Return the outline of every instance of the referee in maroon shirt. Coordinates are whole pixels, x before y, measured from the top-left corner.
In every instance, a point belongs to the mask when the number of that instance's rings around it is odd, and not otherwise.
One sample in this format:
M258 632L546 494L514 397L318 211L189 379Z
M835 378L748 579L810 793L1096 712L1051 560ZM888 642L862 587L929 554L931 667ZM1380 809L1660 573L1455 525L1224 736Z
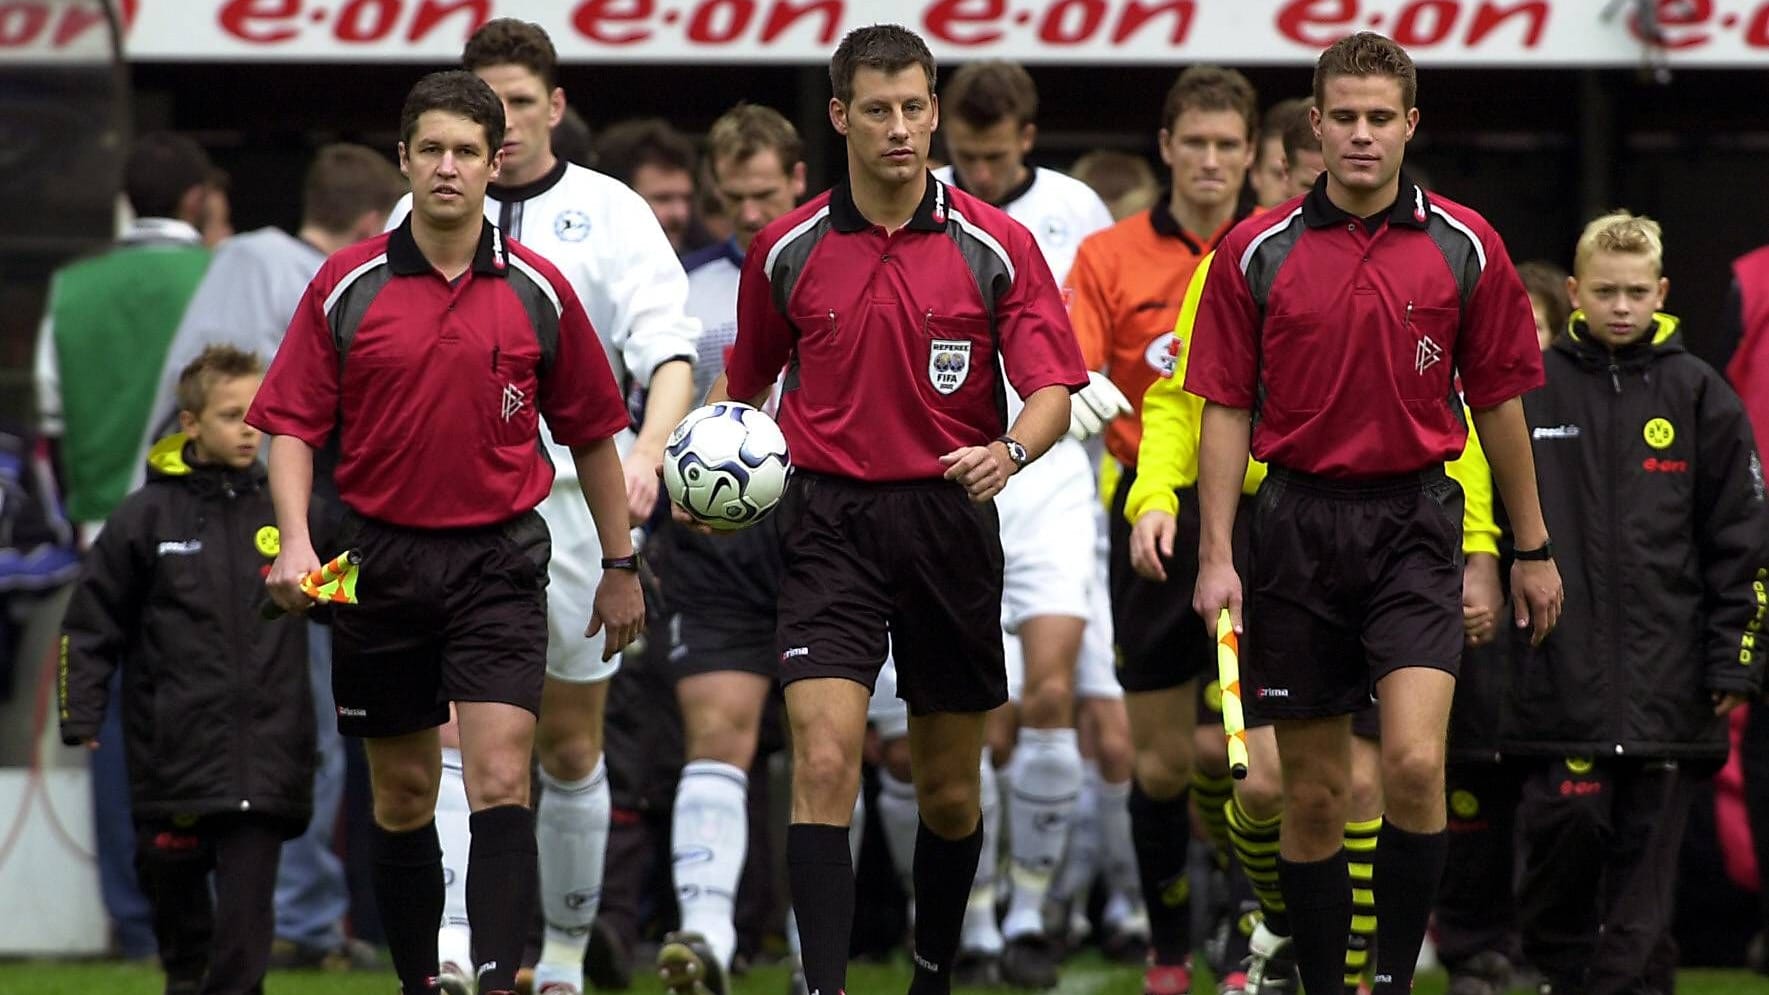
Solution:
M1255 501L1242 659L1243 694L1250 709L1275 721L1286 804L1278 866L1304 989L1318 994L1340 988L1353 902L1342 838L1348 813L1350 717L1378 694L1385 816L1374 861L1377 995L1407 993L1445 857L1445 733L1462 646L1461 491L1442 468L1466 443L1458 376L1512 523L1518 550L1512 581L1516 621L1539 641L1554 627L1563 595L1538 500L1521 395L1543 383L1529 302L1499 238L1477 213L1420 189L1400 172L1404 149L1417 124L1415 67L1402 48L1380 35L1359 33L1334 44L1317 61L1311 117L1325 153L1326 172L1311 193L1236 226L1216 252L1200 298L1186 388L1205 398L1200 449L1201 566L1193 605L1211 625L1225 606L1241 629L1242 587L1230 556L1233 525L1248 452L1271 465Z
M914 995L948 993L964 908L982 843L978 782L985 713L1006 700L1001 632L1002 557L994 498L1012 475L1067 431L1071 391L1087 383L1082 361L1057 288L1030 233L998 210L932 178L925 165L938 117L933 59L921 37L896 25L861 28L844 37L831 62L830 122L847 141L847 181L765 228L747 252L739 288L737 340L713 398L762 403L783 367L786 371L780 418L797 469L780 511L784 570L777 632L794 752L793 810L788 839L789 875L807 985L812 995L842 992L855 898L846 829L856 797L868 699L889 640L910 714L910 742L921 818L913 872L916 902ZM1003 368L1026 406L1011 426L1006 425Z
M615 653L641 630L644 612L628 530L625 481L613 437L628 421L602 347L569 283L543 258L509 241L483 217L483 198L500 164L504 117L497 94L470 72L427 75L409 94L401 117L400 165L413 187L413 212L401 227L333 254L310 284L247 419L272 437L269 475L283 547L267 579L273 600L291 612L309 607L298 580L319 565L306 524L315 450L338 436L337 490L347 512L339 545L364 552L355 605L334 614L334 688L341 733L366 737L377 832L375 889L396 971L406 995L436 992L437 930L444 903L441 853L433 816L440 775L437 727L458 709L465 777L473 806L467 901L485 994L511 991L537 898L534 823L528 804L529 766L545 667L548 534L534 508L551 489L553 473L538 439L538 413L571 451L608 560L589 620L590 632L607 625L606 653Z

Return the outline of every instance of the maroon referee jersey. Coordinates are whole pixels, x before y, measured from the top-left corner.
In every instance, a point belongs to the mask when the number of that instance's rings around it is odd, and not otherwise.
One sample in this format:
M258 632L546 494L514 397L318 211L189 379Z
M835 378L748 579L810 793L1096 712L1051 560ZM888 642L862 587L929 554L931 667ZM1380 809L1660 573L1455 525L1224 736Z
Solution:
M874 482L937 479L945 472L938 457L960 447L986 444L1007 429L1001 367L1022 398L1053 384L1075 389L1086 383L1085 368L1058 289L1030 233L1001 211L928 175L925 198L904 228L890 234L861 215L845 182L766 227L745 256L738 297L738 335L727 365L729 392L735 399L756 396L786 368L780 420L796 465L806 470Z
M469 527L501 522L533 509L550 491L554 472L540 441L537 418L542 415L562 445L583 445L611 437L627 425L626 411L599 340L570 284L544 258L508 240L487 221L471 268L451 283L432 267L414 242L409 219L400 227L332 254L308 287L246 419L267 434L295 436L318 450L339 430L340 456L335 478L341 500L360 515L398 525L423 528Z
M1210 401L1255 412L1252 456L1276 465L1336 479L1402 475L1444 462L1462 452L1467 436L1457 378L1469 407L1493 407L1543 384L1543 369L1528 298L1499 237L1478 213L1444 198L1428 195L1402 173L1398 200L1384 218L1358 219L1335 207L1325 193L1325 174L1310 193L1239 224L1220 244L1206 276L1197 311L1185 388Z

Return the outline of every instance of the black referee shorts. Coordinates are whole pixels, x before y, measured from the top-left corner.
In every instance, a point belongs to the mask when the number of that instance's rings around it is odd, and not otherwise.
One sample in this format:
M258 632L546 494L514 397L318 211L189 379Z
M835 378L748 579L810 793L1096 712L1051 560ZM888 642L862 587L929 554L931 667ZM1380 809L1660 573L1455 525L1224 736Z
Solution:
M1395 669L1422 666L1457 674L1462 650L1463 496L1459 485L1438 468L1398 477L1356 481L1333 480L1273 466L1255 499L1246 590L1241 665L1244 706L1264 719L1309 718L1355 713L1369 704L1375 683Z
M1003 562L995 504L974 504L959 485L942 480L876 484L798 471L779 508L784 573L779 602L778 639L781 684L808 678L841 677L872 688L888 647L896 662L899 694L912 714L987 711L1007 701L1001 625Z
M1196 700L1198 724L1203 726L1214 724L1220 726L1222 719L1222 693L1220 682L1213 676L1208 680L1199 682ZM1372 702L1353 714L1352 733L1356 737L1374 742L1381 740L1380 707L1378 703ZM1256 714L1244 703L1243 709L1244 729L1254 729L1269 726L1274 721L1270 716Z
M409 528L349 515L344 524L339 547L361 549L364 558L358 576L356 605L339 607L333 614L333 684L340 734L365 737L391 737L441 725L448 720L450 702L485 701L509 703L538 714L545 672L548 633L545 594L551 540L544 520L532 511L501 524L475 528L433 530Z
M1163 562L1169 578L1165 582L1151 581L1136 573L1130 559L1131 524L1124 515L1128 494L1136 476L1133 468L1124 468L1112 501L1109 517L1109 584L1117 658L1115 672L1121 687L1128 693L1159 691L1177 687L1202 676L1205 684L1217 675L1214 626L1207 626L1192 608L1192 597L1199 570L1198 554L1201 524L1195 487L1179 490L1174 555ZM1244 497L1237 512L1233 543L1236 566L1244 568L1251 517L1251 499Z

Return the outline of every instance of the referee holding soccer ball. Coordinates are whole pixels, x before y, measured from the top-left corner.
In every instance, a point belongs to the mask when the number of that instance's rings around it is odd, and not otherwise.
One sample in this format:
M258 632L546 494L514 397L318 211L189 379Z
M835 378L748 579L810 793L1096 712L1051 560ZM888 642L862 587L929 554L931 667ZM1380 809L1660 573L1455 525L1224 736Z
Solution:
M999 621L1003 579L998 521L992 501L1010 476L1068 431L1071 391L1088 382L1057 288L1030 233L995 208L931 177L925 163L938 118L934 61L921 37L896 25L858 28L843 39L831 63L830 123L847 140L847 180L765 228L749 247L740 279L737 340L711 401L734 399L760 404L786 368L779 419L798 470L778 510L784 568L777 633L794 754L793 804L787 857L808 990L826 995L842 992L855 897L846 828L856 796L868 698L890 641L910 715L910 743L922 822L916 848L915 995L945 995L981 841L978 774L985 713L1007 698ZM1005 421L1002 366L1026 407L1010 427Z

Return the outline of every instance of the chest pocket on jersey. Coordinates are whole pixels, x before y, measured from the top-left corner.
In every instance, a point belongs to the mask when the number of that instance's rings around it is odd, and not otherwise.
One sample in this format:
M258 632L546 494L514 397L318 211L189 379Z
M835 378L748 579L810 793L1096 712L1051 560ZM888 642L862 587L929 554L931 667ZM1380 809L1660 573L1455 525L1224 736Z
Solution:
M537 396L542 355L536 336L526 329L499 328L488 358L486 388L473 402L484 409L483 415L493 427L491 437L502 446L532 444L538 436Z
M1455 308L1409 306L1402 316L1402 327L1395 344L1395 378L1401 398L1406 401L1443 401L1451 396L1454 361L1453 346L1457 336L1460 310Z
M1332 329L1324 328L1322 315L1315 311L1298 311L1272 315L1265 320L1264 340L1261 347L1262 380L1286 384L1284 407L1298 413L1320 411L1334 390L1338 365L1317 352L1322 342L1331 341Z
M921 338L916 352L925 354L925 372L921 382L930 402L936 404L968 400L979 392L989 390L996 376L994 352L989 321L983 318L935 314L929 310L923 317ZM912 361L920 360L923 356L913 354Z
M807 365L819 370L843 369L851 366L858 330L851 327L851 316L839 314L834 308L821 311L797 313L789 317L797 332L794 347L782 385L784 393L789 396L796 393L799 402L811 407L827 408L839 405L842 399L841 385L826 375L807 377L802 376L802 366Z

